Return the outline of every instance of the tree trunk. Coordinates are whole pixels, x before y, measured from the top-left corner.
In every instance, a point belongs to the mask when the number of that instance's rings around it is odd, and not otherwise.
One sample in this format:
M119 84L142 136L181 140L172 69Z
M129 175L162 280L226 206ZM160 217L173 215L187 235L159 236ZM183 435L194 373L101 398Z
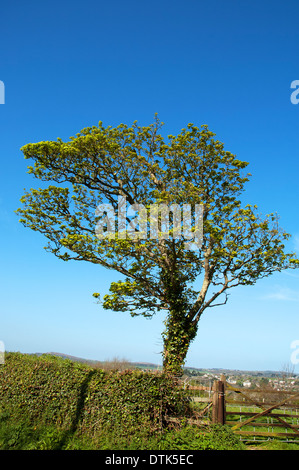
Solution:
M163 371L172 375L179 376L183 374L183 367L190 343L195 337L197 330L197 326L195 326L185 317L185 312L171 311L168 316L165 322L166 329L162 335L164 343L163 356Z

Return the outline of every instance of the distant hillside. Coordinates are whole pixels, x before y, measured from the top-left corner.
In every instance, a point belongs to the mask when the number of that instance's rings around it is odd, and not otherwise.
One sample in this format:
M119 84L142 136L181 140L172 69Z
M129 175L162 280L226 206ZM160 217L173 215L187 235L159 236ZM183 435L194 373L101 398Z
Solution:
M98 364L96 365L111 363L125 363L129 365L127 366L146 369L161 369L161 366L153 363L145 362L131 362L129 361L116 358L111 360L103 361L88 359L83 358L62 353L56 352L48 352L46 353L33 353L33 355L40 356L44 354L55 356L81 363L93 365Z
M221 374L238 376L239 375L267 377L273 377L281 375L282 372L265 370L266 371L253 371L233 369L212 368L208 369L206 368L186 367L185 371L190 374L199 375L209 373L207 374L217 375ZM162 366L154 363L144 362L132 362L124 360L118 359L113 359L110 361L103 361L87 359L66 354L57 352L50 352L45 354L56 356L85 364L95 365L96 364L100 366L102 364L112 363L123 362L127 363L129 367L135 368L150 369L154 369L159 370ZM39 356L45 353L35 353L35 354ZM299 374L293 374L294 376Z
M60 357L62 358L71 360L77 362L92 364L100 362L96 360L91 360L78 357L62 353L56 352L48 352L50 353L45 353L47 354ZM40 355L40 353L37 354Z

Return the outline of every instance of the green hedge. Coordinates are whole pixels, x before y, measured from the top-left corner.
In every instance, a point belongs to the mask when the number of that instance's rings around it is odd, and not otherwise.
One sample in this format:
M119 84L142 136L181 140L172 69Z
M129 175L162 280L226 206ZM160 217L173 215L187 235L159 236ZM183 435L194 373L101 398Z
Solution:
M162 374L129 370L121 372L115 371L104 371L83 364L49 355L34 356L17 353L6 353L5 364L0 366L0 411L7 411L17 419L26 417L32 425L53 425L59 429L74 433L80 431L92 435L102 432L106 429L115 430L121 435L129 432L129 429L143 428L155 430L162 427L165 414L172 415L188 413L189 407L188 400L181 389L168 377Z

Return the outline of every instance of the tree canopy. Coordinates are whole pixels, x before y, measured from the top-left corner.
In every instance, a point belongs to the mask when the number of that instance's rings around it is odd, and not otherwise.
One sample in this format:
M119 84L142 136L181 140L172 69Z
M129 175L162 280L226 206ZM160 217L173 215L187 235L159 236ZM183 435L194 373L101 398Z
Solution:
M251 174L242 174L248 163L237 159L235 155L224 149L224 144L214 139L215 135L206 124L200 127L190 124L177 135L164 138L160 132L162 124L157 117L152 125L140 127L136 121L130 126L121 123L118 127L104 127L101 121L98 126L87 127L66 142L60 140L26 144L22 149L25 158L35 161L28 171L36 178L50 184L45 188L32 189L21 198L23 205L17 212L22 224L45 235L49 242L46 249L62 260L82 260L101 265L122 274L120 281L111 282L110 293L94 293L104 308L149 317L162 310L166 312L163 358L165 370L178 374L184 362L191 341L195 338L200 317L207 308L226 303L228 290L239 285L254 285L257 280L284 269L297 268L299 264L296 254L285 252L285 241L291 236L279 227L278 216L274 213L261 217L255 204L242 207L240 197ZM168 238L163 235L160 222L158 238L154 239L149 236L150 209L154 204L168 206L199 205L202 209L202 243L199 249L189 249L183 229L179 238L174 233L174 216L170 210ZM109 204L116 215L115 237L97 237L96 226L108 214L97 209L103 204ZM134 207L144 205L148 218L145 226L148 230L145 238L129 236L140 231L140 226L134 220ZM118 215L121 196L133 210L126 215L127 233L125 238Z

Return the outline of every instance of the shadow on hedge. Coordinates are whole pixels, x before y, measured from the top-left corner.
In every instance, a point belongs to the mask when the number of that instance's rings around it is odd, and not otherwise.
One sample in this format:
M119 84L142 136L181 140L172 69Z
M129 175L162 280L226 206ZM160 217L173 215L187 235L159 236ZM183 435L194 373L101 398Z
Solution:
M78 396L75 414L71 424L70 429L66 430L64 434L60 440L57 444L57 450L62 449L66 447L68 441L73 437L77 430L83 414L85 401L87 395L89 384L93 376L96 372L96 370L91 370L88 374L82 383Z

